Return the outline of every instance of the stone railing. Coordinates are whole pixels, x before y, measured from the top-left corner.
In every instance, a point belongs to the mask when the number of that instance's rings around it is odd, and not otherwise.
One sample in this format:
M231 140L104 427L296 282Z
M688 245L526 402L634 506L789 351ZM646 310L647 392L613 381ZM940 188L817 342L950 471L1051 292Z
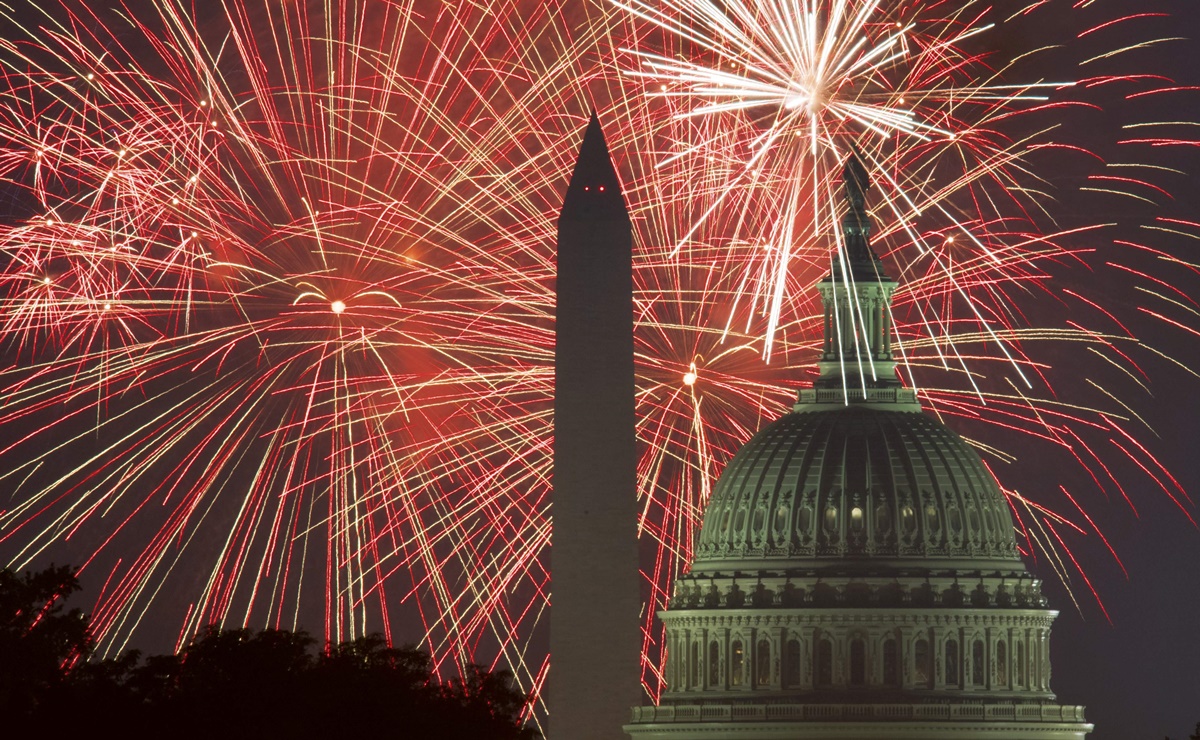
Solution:
M914 405L919 404L915 390L908 388L869 388L855 387L852 382L847 389L836 388L813 388L800 390L798 394L796 410L803 410L811 404L831 404L878 403Z
M684 704L636 707L632 709L631 723L742 722L814 721L951 721L1085 722L1084 707L1047 704L969 704L947 703L911 704L738 704Z
M879 608L885 607L1039 609L1047 608L1047 601L1040 589L1041 581L1025 573L1001 575L964 574L951 577L936 576L877 578L839 579L828 576L780 576L759 574L743 576L709 576L698 574L682 576L675 582L669 608L673 610L699 609L828 608L856 607Z

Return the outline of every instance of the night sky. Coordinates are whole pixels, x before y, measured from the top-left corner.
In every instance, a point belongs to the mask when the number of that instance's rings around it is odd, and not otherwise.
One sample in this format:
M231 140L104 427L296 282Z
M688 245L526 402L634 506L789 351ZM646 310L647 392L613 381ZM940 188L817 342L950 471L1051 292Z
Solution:
M1182 511L1159 491L1131 490L1137 511L1119 499L1087 509L1125 564L1127 577L1095 536L1075 550L1107 610L1107 618L1080 580L1072 583L1078 609L1044 563L1035 565L1054 608L1061 612L1051 641L1054 671L1052 686L1062 703L1086 705L1088 719L1097 725L1094 740L1157 740L1167 735L1177 740L1186 736L1200 720L1200 532L1188 517L1200 519L1200 509L1185 500ZM1145 435L1154 452L1190 495L1200 500L1200 379L1165 362L1155 366L1151 393L1131 401L1159 436ZM1142 66L1159 70L1183 86L1200 86L1200 0L1154 0L1144 3L1146 10L1165 9L1174 15L1170 22L1158 22L1162 32L1187 38L1132 53ZM1157 215L1200 221L1200 147L1173 147L1168 159L1190 176L1166 178L1172 198L1159 198L1156 205L1114 202L1114 210L1100 218L1118 222L1117 231ZM1141 338L1192 367L1200 367L1200 340L1185 329L1145 321ZM1031 458L1001 472L1005 485L1024 491L1057 488L1059 483L1084 484L1073 471L1062 481L1062 471ZM1200 121L1200 92L1153 97L1143 102L1145 120ZM1200 242L1163 234L1156 246L1193 264L1200 263ZM1093 295L1112 299L1130 312L1137 313L1122 285L1097 279L1090 285ZM1181 267L1174 273L1157 272L1191 295L1200 297L1200 276ZM1067 189L1075 185L1070 172L1045 174L1051 182ZM1066 196L1062 200L1064 222L1095 215L1072 213L1075 203ZM1143 3L1126 0L1097 0L1104 5L1142 9ZM1090 145L1085 127L1071 133L1085 146ZM1070 368L1058 367L1058 384L1069 382ZM1145 233L1130 227L1127 238L1146 240ZM1187 319L1192 330L1200 329L1200 318ZM1072 274L1069 279L1089 282L1087 274ZM1061 29L1041 29L1051 40ZM11 555L0 547L0 559ZM1097 104L1106 104L1101 91Z
M1061 701L1086 705L1096 740L1187 738L1200 718L1200 533L1187 517L1198 518L1197 507L1185 504L1186 514L1158 492L1146 486L1130 493L1139 510L1135 516L1123 501L1089 508L1128 569L1128 579L1095 542L1080 551L1112 622L1083 594L1077 611L1045 565L1036 569L1045 578L1051 604L1061 612L1051 642L1054 671L1052 686ZM1200 492L1200 469L1195 455L1200 444L1200 381L1177 368L1156 368L1151 396L1141 398L1142 412L1161 438L1153 441L1162 461L1195 500ZM1176 0L1154 5L1174 14L1173 33L1188 39L1148 51L1145 59L1182 85L1200 86L1200 2ZM1200 215L1200 150L1193 148L1173 151L1176 163L1191 176L1172 180L1172 200L1162 200L1158 216L1196 220ZM1200 367L1200 352L1184 331L1148 326L1143 341L1167 350L1191 368ZM1200 95L1183 94L1147 104L1146 119L1200 121ZM1030 461L1027 472L1012 471L1017 486L1029 490L1061 482L1061 472ZM1198 243L1166 235L1157 245L1194 264L1200 252ZM1181 269L1162 276L1190 295L1200 295L1200 281L1192 271ZM1120 285L1105 286L1099 295L1127 302ZM1131 221L1147 210L1136 208L1128 214ZM1192 330L1200 325L1192 316ZM1139 4L1137 11L1152 10Z

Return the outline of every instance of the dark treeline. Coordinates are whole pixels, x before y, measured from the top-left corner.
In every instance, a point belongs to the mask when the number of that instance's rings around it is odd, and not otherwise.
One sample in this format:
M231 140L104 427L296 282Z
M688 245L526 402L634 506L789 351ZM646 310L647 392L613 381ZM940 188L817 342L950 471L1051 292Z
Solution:
M19 727L39 728L58 737L79 730L134 737L335 738L361 732L383 732L398 738L462 738L532 740L541 736L520 721L527 698L513 688L508 673L472 668L464 678L441 682L432 675L429 656L414 648L391 648L378 634L318 649L314 638L303 632L206 629L176 655L144 656L134 650L117 659L95 660L87 615L63 604L80 586L71 568L53 568L18 575L10 570L0 571L0 736Z

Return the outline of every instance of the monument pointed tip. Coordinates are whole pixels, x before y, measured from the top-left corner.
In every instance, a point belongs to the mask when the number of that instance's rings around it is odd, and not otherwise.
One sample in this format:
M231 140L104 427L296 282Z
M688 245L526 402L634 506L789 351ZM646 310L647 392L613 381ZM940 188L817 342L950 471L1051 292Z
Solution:
M612 160L597 112L593 109L589 118L560 214L560 219L606 221L614 220L628 221L628 211L621 190L620 182Z

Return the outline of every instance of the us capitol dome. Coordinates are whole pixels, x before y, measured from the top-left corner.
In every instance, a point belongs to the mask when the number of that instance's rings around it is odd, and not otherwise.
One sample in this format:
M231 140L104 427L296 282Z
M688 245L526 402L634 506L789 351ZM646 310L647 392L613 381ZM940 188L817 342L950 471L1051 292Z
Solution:
M706 510L690 571L676 581L672 599L661 615L667 638L666 688L657 706L635 707L626 731L636 740L749 740L1008 739L1081 740L1091 730L1082 707L1057 704L1050 685L1049 635L1056 615L1019 556L1010 506L976 452L954 432L921 410L915 393L898 382L890 341L890 300L896 287L870 246L870 221L864 205L869 176L855 155L850 157L844 175L848 209L830 275L819 286L824 307L824 344L814 388L802 390L792 412L765 427L742 448L721 475Z

